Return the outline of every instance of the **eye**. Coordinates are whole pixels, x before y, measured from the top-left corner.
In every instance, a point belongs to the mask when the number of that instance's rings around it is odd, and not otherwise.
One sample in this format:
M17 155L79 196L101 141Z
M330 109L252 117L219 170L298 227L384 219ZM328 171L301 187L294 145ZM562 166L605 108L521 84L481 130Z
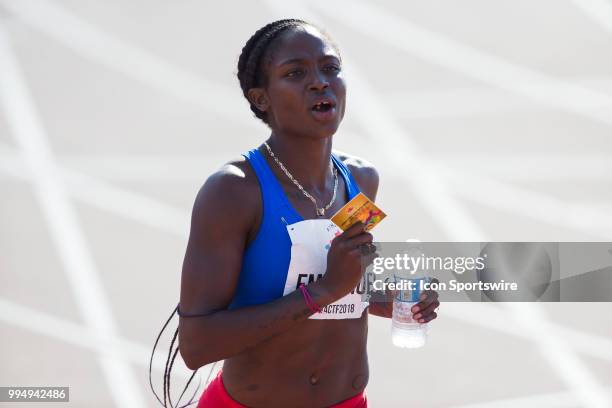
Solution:
M335 65L329 65L324 68L326 71L333 72L339 72L341 70L339 66Z
M303 72L303 70L299 69L295 69L297 70L293 70L287 73L285 76L289 78L292 78L300 76Z

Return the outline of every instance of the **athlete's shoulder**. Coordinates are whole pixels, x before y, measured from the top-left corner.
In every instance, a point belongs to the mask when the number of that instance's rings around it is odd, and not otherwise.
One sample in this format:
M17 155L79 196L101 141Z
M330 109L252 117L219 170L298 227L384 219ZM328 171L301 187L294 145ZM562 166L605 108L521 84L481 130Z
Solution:
M224 163L220 168L210 175L201 187L196 197L192 217L221 217L225 214L238 218L244 217L248 220L258 210L260 195L256 175L245 157L241 156Z
M347 166L360 188L366 195L372 199L375 199L379 184L379 173L373 164L363 158L340 151L333 151L343 163Z
M257 187L257 182L253 171L246 158L242 156L223 163L215 172L210 175L200 190L201 193L211 192L225 196L230 196L241 195L248 192L252 189Z

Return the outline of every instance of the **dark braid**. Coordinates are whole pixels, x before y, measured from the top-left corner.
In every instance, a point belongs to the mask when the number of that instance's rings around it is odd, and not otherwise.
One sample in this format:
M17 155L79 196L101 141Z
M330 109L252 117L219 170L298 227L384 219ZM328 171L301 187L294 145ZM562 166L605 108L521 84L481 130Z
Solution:
M276 38L283 32L289 28L310 24L300 19L284 19L270 23L256 31L248 41L243 48L238 61L238 71L237 75L244 95L249 102L251 111L259 118L266 123L268 122L266 113L261 111L249 100L248 95L249 89L261 86L266 84L265 68L263 63L264 58L269 48Z
M193 372L183 389L176 404L172 402L170 385L171 381L171 371L175 360L179 352L179 348L177 340L178 334L178 328L174 331L165 364L162 388L163 388L163 401L154 389L152 379L152 366L155 350L163 333L170 322L175 315L179 315L185 317L199 317L196 315L192 316L182 314L178 306L176 306L162 328L157 337L152 350L149 367L149 382L154 395L159 402L163 407L178 408L184 408L198 402L197 398L201 383L201 378L190 399L184 405L180 405L181 400L196 374L198 370ZM214 363L209 372L206 382L207 385L217 363Z

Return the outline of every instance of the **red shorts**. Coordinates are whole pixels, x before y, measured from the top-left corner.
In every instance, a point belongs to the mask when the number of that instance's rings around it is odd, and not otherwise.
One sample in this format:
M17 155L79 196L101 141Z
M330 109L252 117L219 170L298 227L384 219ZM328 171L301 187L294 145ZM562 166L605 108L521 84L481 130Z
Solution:
M221 371L219 371L217 375L209 384L201 396L198 404L198 408L249 408L236 401L230 396L226 390L222 380ZM357 395L332 406L329 408L367 408L367 399L364 391Z

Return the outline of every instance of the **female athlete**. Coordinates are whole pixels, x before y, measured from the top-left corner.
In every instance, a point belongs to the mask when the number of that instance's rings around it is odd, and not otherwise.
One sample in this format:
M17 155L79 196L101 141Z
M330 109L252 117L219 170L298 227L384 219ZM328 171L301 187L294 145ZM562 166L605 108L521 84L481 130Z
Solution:
M266 123L271 130L269 138L259 146L227 164L209 177L197 195L193 209L191 229L182 272L178 337L181 356L189 368L194 370L212 362L224 360L222 368L200 397L198 407L366 407L368 314L391 317L390 303L365 303L357 290L362 276L361 257L371 252L372 235L359 223L342 232L328 219L360 191L374 201L380 181L377 172L366 160L332 151L333 138L344 116L346 104L346 88L338 46L322 30L302 20L288 19L273 22L258 30L244 46L238 62L238 76L241 88L255 116ZM427 298L416 306L416 318L423 323L436 318L434 310L439 304L436 292L427 292Z

